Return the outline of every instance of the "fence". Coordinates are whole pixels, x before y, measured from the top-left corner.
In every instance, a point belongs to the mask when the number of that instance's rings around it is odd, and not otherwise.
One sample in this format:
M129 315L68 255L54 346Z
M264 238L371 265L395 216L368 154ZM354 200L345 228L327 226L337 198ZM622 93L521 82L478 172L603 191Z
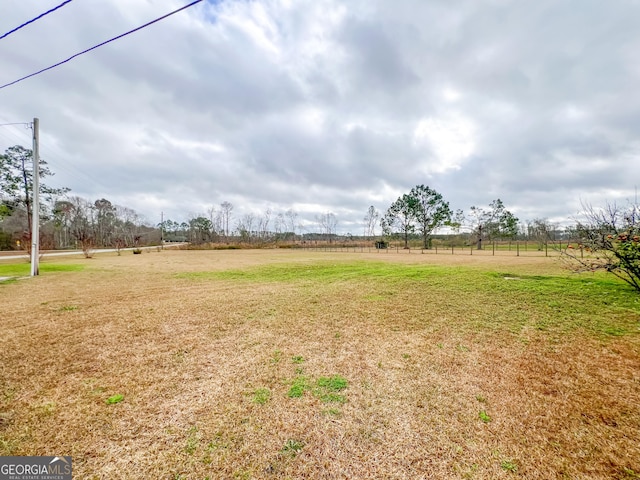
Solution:
M542 244L536 242L514 241L507 243L494 242L479 250L476 245L435 245L430 249L411 247L405 249L403 244L389 245L385 248L379 248L379 245L374 245L358 243L350 244L333 244L322 242L309 242L295 246L310 251L329 252L344 252L390 254L417 254L454 255L511 256L542 256L546 257L559 256L570 250L573 255L579 254L583 258L586 250L579 244L567 242L549 242Z

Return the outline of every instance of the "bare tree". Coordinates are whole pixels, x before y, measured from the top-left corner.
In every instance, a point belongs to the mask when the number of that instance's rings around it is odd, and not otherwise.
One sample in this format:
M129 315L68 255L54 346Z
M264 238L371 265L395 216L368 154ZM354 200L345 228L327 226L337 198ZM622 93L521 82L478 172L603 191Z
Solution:
M602 208L595 208L590 205L583 205L583 218L577 223L576 230L581 242L580 249L584 249L591 254L586 256L580 255L568 248L563 253L563 258L571 260L570 264L581 270L603 270L613 274L640 292L640 204L636 201L623 208L615 204L608 204Z
M58 235L57 244L63 248L70 246L71 236L70 228L73 215L73 204L67 200L58 200L55 204L53 210L53 222L55 231Z
M366 214L364 218L364 230L365 240L375 236L375 227L378 221L380 214L372 204L368 209Z
M287 228L293 235L293 239L295 242L296 238L296 234L297 222L298 215L294 210L290 209L285 212L285 215L287 219Z
M139 238L140 234L139 230L140 226L140 217L133 209L116 205L116 213L118 220L117 234L128 247L136 244L136 238Z
M259 220L258 224L259 234L262 241L266 241L268 236L270 219L271 219L272 212L271 208L267 208L262 216Z
M336 216L334 213L330 212L326 214L327 222L327 232L329 235L329 241L331 244L333 236L334 235L336 234L338 221Z
M226 202L221 203L221 210L223 226L224 230L225 239L228 243L229 235L230 235L229 226L231 215L232 210L233 212L233 206L230 202L224 201Z
M281 211L276 216L274 224L274 226L276 237L276 241L278 241L282 236L283 232L285 232L286 228L286 223L284 215Z
M321 233L328 238L329 243L332 243L333 237L336 231L337 225L337 218L335 214L331 212L328 212L315 217L320 227Z
M71 219L70 228L71 234L82 250L85 258L91 258L95 243L94 236L94 223L95 225L94 212L95 208L92 203L80 197L75 196L68 199L71 206Z
M214 242L218 235L222 230L221 212L217 211L214 206L210 206L207 210L207 214L210 222L211 230L211 238Z
M238 221L236 225L236 228L240 236L242 241L251 242L253 231L253 225L255 220L255 216L253 213L249 213L242 216Z
M537 218L527 224L526 234L529 238L534 240L538 245L538 250L543 250L545 245L551 238L552 232L556 229L547 219Z
M211 222L213 233L214 231L213 237L216 241L220 241L220 236L224 235L224 226L223 211L216 211Z

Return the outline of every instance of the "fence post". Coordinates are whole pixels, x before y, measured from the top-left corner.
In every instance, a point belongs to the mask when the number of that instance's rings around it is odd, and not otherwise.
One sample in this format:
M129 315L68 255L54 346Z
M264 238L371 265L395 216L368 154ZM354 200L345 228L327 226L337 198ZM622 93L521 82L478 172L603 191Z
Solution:
M451 246L451 252L453 256L454 254L454 247L453 242Z
M548 242L545 241L545 257L548 257Z
M517 256L519 256L519 243L517 240L516 244L517 252Z
M495 256L495 247L496 245L494 240L493 243L493 250L492 255Z

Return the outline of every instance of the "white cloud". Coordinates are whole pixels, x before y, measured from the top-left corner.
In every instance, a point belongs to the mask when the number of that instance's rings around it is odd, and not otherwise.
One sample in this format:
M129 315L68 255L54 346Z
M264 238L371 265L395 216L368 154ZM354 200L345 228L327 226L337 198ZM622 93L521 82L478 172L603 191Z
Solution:
M443 173L451 169L459 170L464 162L474 153L475 143L475 129L471 121L459 115L449 115L442 118L428 118L420 120L413 133L413 142L417 149L426 148L430 153L431 160L426 168L427 172Z
M454 88L450 87L445 87L442 92L442 95L443 99L449 102L455 102L461 99L462 95L459 91Z

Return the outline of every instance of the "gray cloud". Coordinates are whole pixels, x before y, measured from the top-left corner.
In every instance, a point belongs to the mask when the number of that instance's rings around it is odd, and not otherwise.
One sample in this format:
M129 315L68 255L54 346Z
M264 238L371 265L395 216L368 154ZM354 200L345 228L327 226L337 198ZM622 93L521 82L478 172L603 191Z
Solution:
M0 123L41 119L43 155L56 173L55 181L90 199L102 197L133 208L155 223L161 214L180 221L227 200L235 204L234 214L295 208L309 225L319 213L335 212L342 230L358 234L366 208L372 204L381 210L416 184L427 184L441 192L454 209L486 204L498 197L523 220L539 217L568 220L580 208L580 201L619 201L632 196L640 172L638 130L640 126L639 68L635 58L640 48L640 5L633 2L610 3L572 0L528 2L502 0L464 1L352 1L224 0L204 3L20 84L0 90ZM0 42L0 83L8 82L148 21L182 5L179 1L109 2L74 2ZM57 4L54 0L35 3L8 0L0 24L3 32ZM29 134L14 127L0 127L0 151L20 141L29 147Z

